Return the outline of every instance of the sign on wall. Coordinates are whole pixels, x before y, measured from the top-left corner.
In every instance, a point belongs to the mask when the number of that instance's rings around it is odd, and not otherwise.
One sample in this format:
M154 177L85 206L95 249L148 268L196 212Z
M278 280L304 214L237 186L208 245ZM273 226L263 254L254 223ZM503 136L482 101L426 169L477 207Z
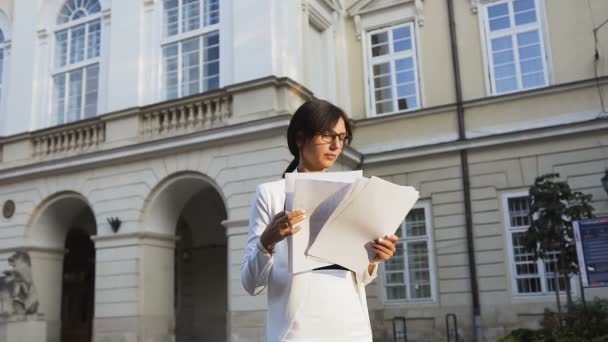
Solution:
M589 220L575 221L573 225L575 235L578 258L580 266L581 275L584 287L593 287L608 286L608 217L604 217Z

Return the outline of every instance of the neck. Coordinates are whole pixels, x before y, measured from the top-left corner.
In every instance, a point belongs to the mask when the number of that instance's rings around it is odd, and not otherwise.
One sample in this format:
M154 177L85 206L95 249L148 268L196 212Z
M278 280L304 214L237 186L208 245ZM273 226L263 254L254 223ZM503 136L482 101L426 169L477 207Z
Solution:
M326 169L317 169L309 167L306 166L300 163L297 167L297 171L300 173L315 172L325 172L328 170Z

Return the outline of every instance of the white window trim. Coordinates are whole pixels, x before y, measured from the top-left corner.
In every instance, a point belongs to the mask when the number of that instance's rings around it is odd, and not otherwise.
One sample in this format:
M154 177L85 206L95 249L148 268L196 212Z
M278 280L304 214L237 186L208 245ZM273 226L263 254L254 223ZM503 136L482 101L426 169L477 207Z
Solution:
M409 20L405 22L396 23L381 27L368 30L365 33L362 45L363 49L365 65L364 69L366 100L367 112L369 113L368 117L374 117L391 115L423 109L423 92L420 62L420 57L419 33L416 27L415 20ZM413 57L413 62L417 92L416 96L418 104L417 108L402 110L398 110L397 99L396 72L393 69L395 63L391 63L392 88L393 104L396 107L394 111L380 114L376 113L375 90L373 83L373 76L372 65L374 62L379 63L391 61L401 58L406 58ZM369 44L372 34L400 28L410 26L413 52L408 51L396 53L392 53L388 56L372 57L371 52L371 47ZM393 49L392 43L389 49Z
M225 0L218 1L219 11L219 22L212 25L202 26L202 19L204 11L205 0L200 0L201 20L201 27L195 30L168 36L165 25L166 14L163 1L159 1L159 13L161 29L160 30L161 35L159 52L158 56L159 60L158 88L159 92L157 97L158 101L176 100L185 97L181 94L182 80L182 69L181 65L182 61L182 42L194 38L199 37L199 39L207 34L217 32L219 36L219 84L217 89L222 88L226 83L231 75L224 75L228 69L226 64L231 58L231 50L226 48L227 43L226 32L227 23L226 12L231 10L231 6L227 4ZM178 43L178 52L177 56L178 60L178 96L173 99L168 99L165 79L164 56L163 50L167 45ZM178 33L181 29L182 21L182 9L181 0L178 3ZM202 60L203 43L201 39L200 51ZM202 78L198 81L201 83L205 81Z
M524 89L520 87L520 78L518 58L516 56L516 68L518 89L508 92L496 93L494 90L494 73L493 64L490 50L490 40L489 21L487 15L487 6L511 2L514 0L480 0L477 5L478 9L478 18L479 28L482 46L482 55L483 69L486 91L487 96L498 96L547 87L554 83L554 77L552 63L552 58L550 45L549 32L547 25L545 5L545 0L535 0L538 24L529 24L525 26L528 30L531 27L538 26L541 47L541 51L544 55L542 59L543 65L545 69L545 86L532 87ZM511 28L504 31L510 31L511 35L521 30L520 28L514 29L512 24ZM516 50L514 46L514 53L518 56Z
M513 298L529 298L550 299L555 298L555 292L547 291L545 280L546 279L544 261L540 259L536 259L539 277L541 280L541 288L544 290L540 293L519 293L517 289L516 272L513 250L512 233L515 232L524 232L528 229L519 228L511 229L508 202L509 198L522 197L529 197L529 192L525 191L518 192L514 192L504 193L502 196L503 216L506 238L506 247L508 251L509 263L508 261L509 269L507 274L510 278L511 292ZM576 276L575 276L570 279L570 286L572 290L572 294L574 297L577 293L577 289L575 280ZM560 296L566 296L565 291L560 291Z
M49 82L50 88L49 108L47 118L47 126L55 126L55 97L56 91L54 79L58 74L66 74L65 88L64 92L66 96L64 106L64 117L67 113L69 80L68 75L77 70L83 70L82 89L82 100L79 119L75 121L68 121L64 119L63 124L67 124L86 119L84 117L84 110L86 106L85 96L86 78L86 68L94 64L98 65L97 95L96 112L95 116L100 114L102 94L102 74L104 69L102 67L102 58L104 55L104 40L104 11L103 6L99 12L82 18L57 25L53 28L51 50L50 48L51 64L51 70ZM61 31L68 30L81 25L88 25L97 20L100 22L100 49L99 56L91 59L86 59L87 50L88 34L85 34L85 41L84 46L85 60L71 64L69 62L70 55L71 33L68 34L67 43L67 64L61 67L57 67L56 51L57 47L57 41L56 34ZM59 7L60 11L63 5Z
M387 305L400 304L433 304L437 302L437 292L436 269L435 252L433 235L432 218L430 208L430 203L428 202L418 201L412 209L417 209L422 208L424 209L428 240L429 268L429 272L431 287L431 298L413 299L402 299L396 300L387 298L384 262L382 264L379 270L381 281L383 303ZM405 271L405 278L406 280L405 285L409 287L409 272ZM406 293L409 293L409 288L406 288ZM420 238L419 240L423 241L427 239ZM405 258L404 262L408 260Z

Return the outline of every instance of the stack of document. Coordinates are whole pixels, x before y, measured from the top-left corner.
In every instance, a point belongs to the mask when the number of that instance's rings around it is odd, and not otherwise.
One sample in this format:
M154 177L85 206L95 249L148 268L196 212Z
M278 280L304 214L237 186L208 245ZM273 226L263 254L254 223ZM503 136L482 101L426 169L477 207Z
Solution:
M306 210L306 219L299 224L303 229L288 239L289 249L289 265L292 273L298 273L333 264L338 264L358 274L364 272L376 253L370 246L373 240L395 233L419 197L419 193L412 187L397 185L376 177L369 178L363 177L360 170L350 172L298 173L286 174L286 210Z

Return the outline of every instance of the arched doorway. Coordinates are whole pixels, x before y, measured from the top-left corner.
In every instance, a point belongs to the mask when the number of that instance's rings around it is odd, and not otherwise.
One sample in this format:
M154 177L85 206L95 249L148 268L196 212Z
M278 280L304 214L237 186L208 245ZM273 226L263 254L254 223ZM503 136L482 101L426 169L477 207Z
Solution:
M192 173L182 173L168 178L158 186L146 208L145 226L149 229L165 233L170 232L176 236L176 241L174 254L173 291L174 302L173 313L175 330L174 335L176 342L208 341L226 341L228 300L227 283L227 244L225 231L221 223L227 216L222 195L212 181L200 174Z
M94 308L95 274L95 247L89 235L85 230L78 228L72 228L68 233L65 244L66 252L63 265L62 303L61 310L62 327L61 342L72 342L91 341Z
M92 210L86 199L82 195L72 192L65 192L50 197L37 209L26 235L29 245L40 246L32 255L32 267L34 280L39 295L40 307L39 312L43 313L48 326L48 340L64 342L87 342L92 340L92 328L94 304L95 272L95 249L90 237L96 234L96 220Z

